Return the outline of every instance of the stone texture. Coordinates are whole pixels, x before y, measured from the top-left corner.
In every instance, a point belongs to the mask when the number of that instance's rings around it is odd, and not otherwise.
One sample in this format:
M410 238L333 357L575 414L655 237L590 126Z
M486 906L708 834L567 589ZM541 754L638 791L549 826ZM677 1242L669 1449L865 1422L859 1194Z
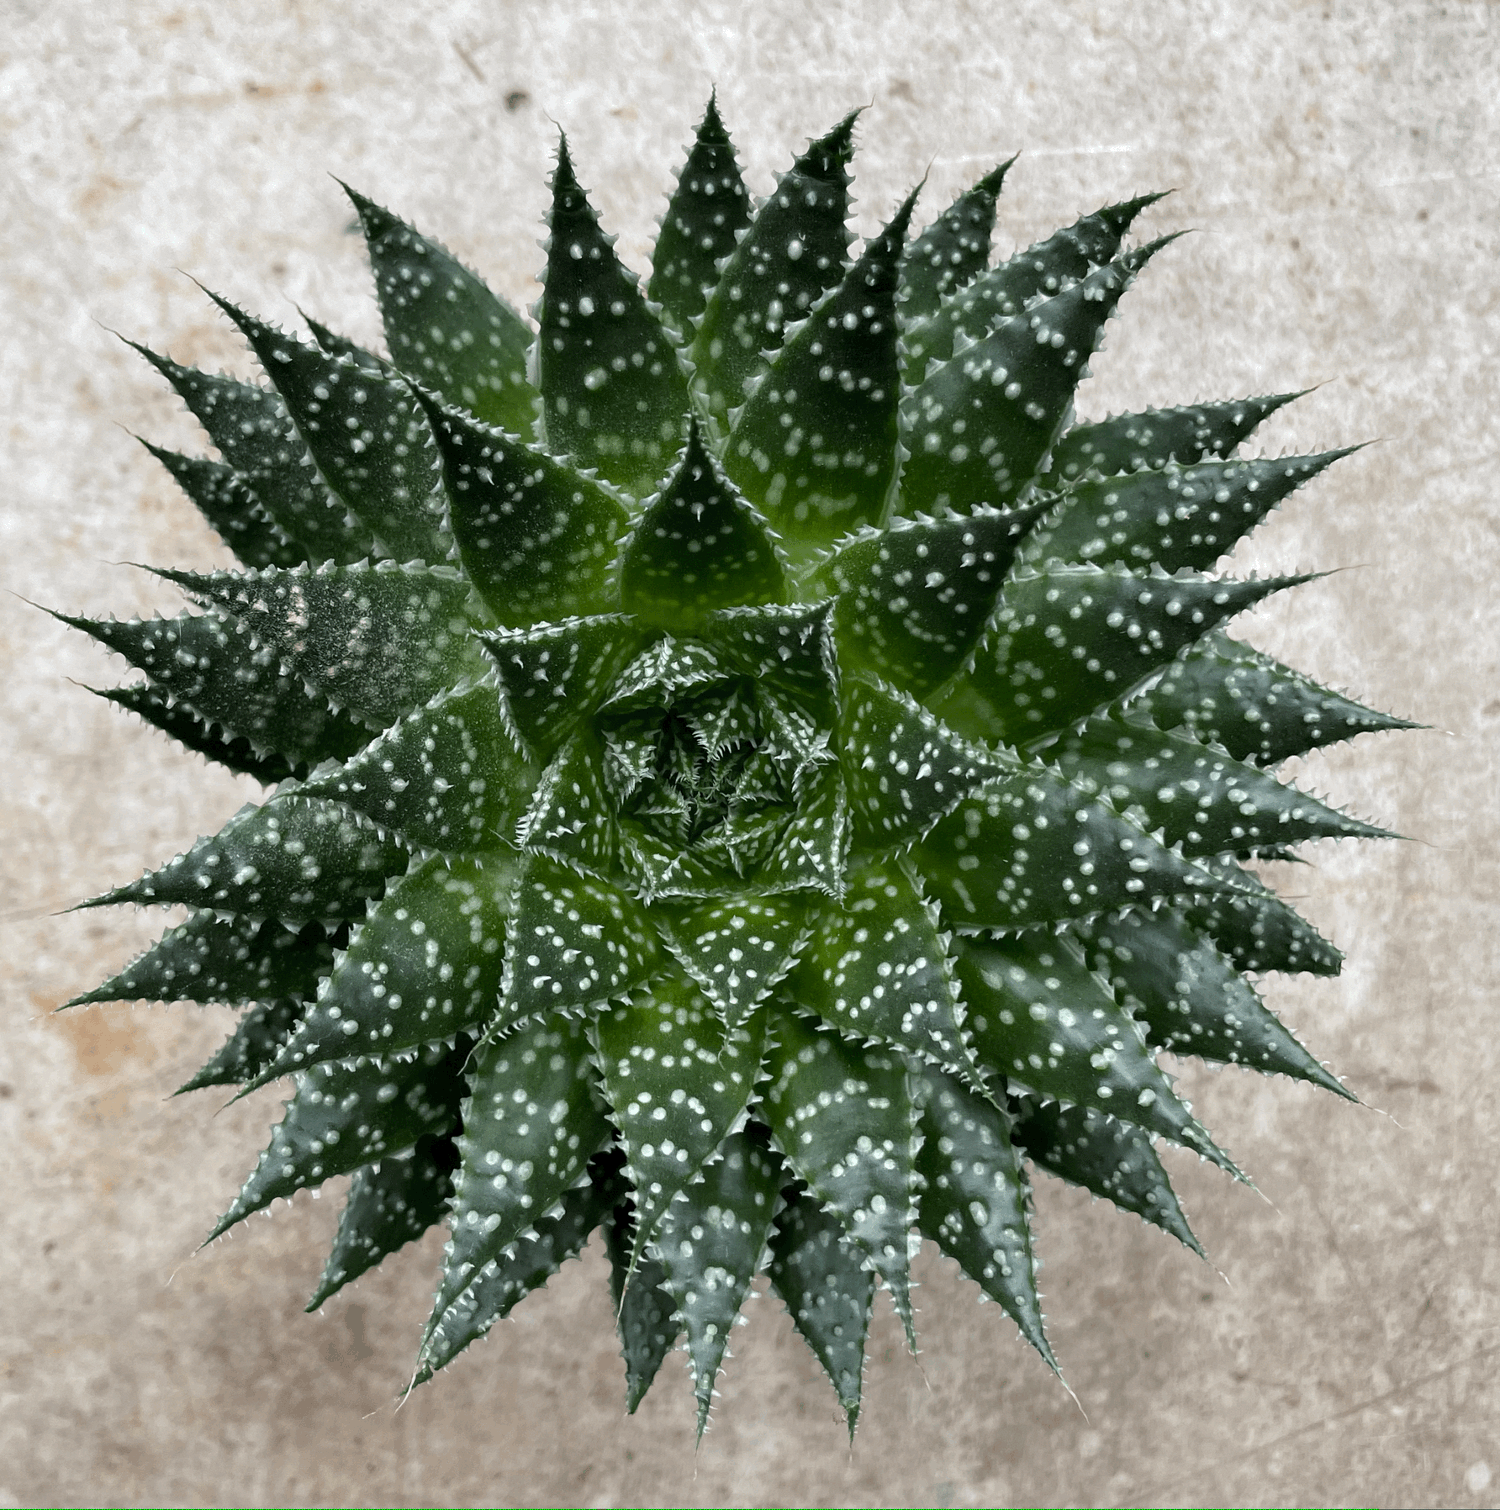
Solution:
M1495 1504L1500 1472L1500 1301L1495 1297L1498 659L1495 621L1500 212L1493 6L1415 0L1309 5L1286 0L1069 0L1045 9L979 3L535 4L437 0L421 7L258 0L230 7L156 0L10 0L0 52L0 325L6 485L0 515L3 770L0 1065L0 1504ZM1176 1155L1172 1166L1218 1273L1135 1221L1050 1183L1038 1193L1038 1224L1054 1343L1086 1416L945 1260L920 1259L921 1365L905 1356L887 1304L877 1312L863 1430L849 1453L833 1399L776 1301L753 1303L723 1387L722 1414L695 1456L685 1372L627 1420L598 1247L395 1414L436 1270L434 1236L307 1319L300 1312L332 1233L337 1201L303 1199L196 1258L193 1250L261 1147L278 1095L268 1090L216 1116L212 1094L164 1101L227 1029L218 1009L48 1011L147 943L159 918L56 911L179 850L257 791L208 770L68 682L109 684L102 654L19 599L118 615L171 607L164 585L118 561L210 566L219 548L128 431L192 450L193 426L112 328L194 361L247 370L244 353L180 268L277 319L300 306L367 339L376 333L367 279L335 172L437 233L518 301L528 300L556 120L567 125L579 170L633 265L643 266L664 191L712 81L758 191L804 139L862 102L858 227L871 230L925 171L928 211L1016 148L998 238L1007 248L1130 191L1175 187L1142 230L1194 226L1128 298L1081 404L1084 412L1322 384L1265 429L1267 452L1380 439L1287 505L1240 558L1263 569L1358 566L1272 603L1249 623L1252 638L1315 674L1435 727L1310 758L1304 779L1412 842L1318 847L1275 877L1351 957L1341 981L1272 980L1269 997L1368 1103L1356 1109L1299 1086L1184 1066L1184 1085L1266 1199Z

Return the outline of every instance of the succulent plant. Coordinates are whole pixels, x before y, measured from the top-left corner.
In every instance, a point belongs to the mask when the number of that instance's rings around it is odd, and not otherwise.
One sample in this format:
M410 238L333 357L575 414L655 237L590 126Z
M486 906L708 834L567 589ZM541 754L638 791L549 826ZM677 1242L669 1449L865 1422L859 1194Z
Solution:
M307 340L219 300L274 386L200 372L140 348L203 424L218 460L151 447L239 560L237 571L162 571L195 607L175 618L125 622L66 617L146 675L103 695L271 793L162 867L85 903L186 906L186 920L83 1001L181 1000L243 1007L231 1039L183 1088L292 1083L283 1121L213 1234L334 1175L353 1176L334 1246L310 1308L445 1218L447 1251L416 1377L440 1370L603 1229L632 1411L682 1334L702 1433L732 1324L763 1269L855 1425L876 1279L913 1335L909 1261L926 1236L1007 1313L1048 1363L1030 1220L1032 1169L1084 1186L1199 1250L1155 1148L1165 1138L1239 1176L1156 1062L1161 1050L1288 1075L1348 1094L1262 1003L1248 974L1338 970L1341 956L1247 867L1304 840L1381 833L1276 779L1276 766L1319 745L1398 725L1225 635L1231 617L1304 578L1219 576L1223 556L1290 492L1344 453L1243 460L1237 448L1292 393L1074 422L1073 397L1119 298L1167 239L1124 245L1150 195L1109 206L994 266L989 252L1003 163L912 238L914 192L852 259L846 222L854 114L808 148L756 206L712 101L670 199L645 287L619 260L560 144L535 328L438 244L356 192L390 354L376 356L309 319Z

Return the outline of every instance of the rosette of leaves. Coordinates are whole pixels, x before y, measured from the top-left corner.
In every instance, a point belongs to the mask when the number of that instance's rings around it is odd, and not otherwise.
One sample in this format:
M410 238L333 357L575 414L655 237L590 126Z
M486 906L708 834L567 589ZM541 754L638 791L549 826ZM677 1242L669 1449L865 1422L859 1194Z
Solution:
M1341 956L1246 867L1304 840L1379 833L1276 778L1277 765L1314 747L1399 723L1319 686L1224 632L1233 616L1302 579L1222 576L1220 560L1271 508L1341 454L1244 460L1236 449L1290 394L1074 422L1073 398L1116 302L1165 241L1125 244L1150 196L1109 206L994 266L989 252L1002 164L913 237L913 195L853 257L846 221L854 116L811 145L754 205L712 103L671 196L645 286L621 263L560 147L542 294L532 325L438 244L353 190L375 277L388 354L369 353L311 320L300 338L218 299L260 360L270 387L205 373L142 349L207 430L215 459L154 450L241 562L233 571L164 571L193 605L179 617L133 622L70 619L145 674L106 696L270 792L166 865L87 904L184 905L187 920L81 1002L142 998L234 1004L244 1013L228 1043L185 1087L290 1085L284 1118L213 1236L279 1198L348 1174L348 1201L313 1306L438 1222L449 1238L417 1377L438 1371L603 1230L633 1410L680 1336L703 1430L732 1324L762 1270L856 1423L873 1289L882 1283L911 1334L910 1258L926 1236L1007 1313L1050 1365L1035 1275L1030 1189L1034 1170L1079 1184L1197 1248L1156 1150L1164 1139L1237 1173L1156 1063L1162 1049L1343 1088L1268 1011L1247 976L1274 969L1335 974Z

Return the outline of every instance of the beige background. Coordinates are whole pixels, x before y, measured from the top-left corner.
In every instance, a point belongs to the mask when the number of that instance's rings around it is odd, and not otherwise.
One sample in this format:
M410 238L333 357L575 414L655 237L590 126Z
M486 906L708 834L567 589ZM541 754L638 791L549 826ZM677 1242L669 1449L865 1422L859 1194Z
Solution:
M1323 384L1264 431L1268 451L1380 440L1290 503L1241 556L1247 568L1354 567L1274 604L1241 628L1301 667L1442 731L1373 738L1305 762L1306 781L1413 842L1319 847L1278 879L1351 956L1341 981L1272 980L1269 998L1368 1102L1367 1110L1290 1083L1184 1067L1186 1089L1266 1198L1168 1154L1215 1272L1136 1220L1051 1183L1037 1193L1043 1281L1055 1344L1085 1416L945 1260L920 1259L921 1365L904 1356L885 1300L876 1313L863 1431L849 1453L831 1394L774 1299L750 1305L714 1425L695 1457L689 1384L677 1357L636 1419L627 1420L598 1247L396 1414L434 1280L435 1236L309 1318L301 1315L339 1207L305 1198L194 1259L193 1250L261 1147L279 1097L164 1099L227 1032L228 1012L120 1008L47 1016L147 943L160 918L55 911L174 853L256 793L252 784L211 771L68 682L111 683L118 669L80 637L3 595L0 1103L0 1504L1494 1504L1500 1496L1500 1298L1496 1297L1497 655L1494 615L1500 392L1500 11L1484 4L1066 1L1049 4L589 4L5 0L0 6L0 354L5 448L0 583L29 600L96 613L172 610L172 596L125 561L201 566L225 558L129 431L195 449L193 425L112 328L192 360L246 369L243 353L180 269L277 318L295 319L291 300L366 339L377 329L360 250L334 172L441 236L517 301L529 300L556 120L628 261L643 267L670 176L714 80L755 190L848 107L865 102L856 217L866 231L927 171L929 214L1001 156L1024 149L1002 201L1003 251L1130 191L1175 187L1142 229L1194 226L1128 298L1081 403L1082 412Z

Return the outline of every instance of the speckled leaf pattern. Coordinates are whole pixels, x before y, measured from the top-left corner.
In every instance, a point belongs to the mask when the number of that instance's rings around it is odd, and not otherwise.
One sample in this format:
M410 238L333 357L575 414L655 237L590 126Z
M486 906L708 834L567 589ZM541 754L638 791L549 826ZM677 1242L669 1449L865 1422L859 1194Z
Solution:
M513 433L529 436L540 401L525 375L532 334L522 317L447 251L371 201L345 186L363 224L386 336L393 359L400 368L451 403Z
M332 356L347 358L364 371L392 376L398 371L394 365L345 336L323 324L299 306L299 311L318 345L324 352Z
M1237 867L1224 867L1215 862L1210 867L1216 874L1225 873L1236 885L1234 890L1196 898L1184 911L1193 928L1209 936L1242 972L1258 973L1272 971L1336 976L1342 968L1343 954L1280 898Z
M628 1412L634 1414L682 1329L675 1303L665 1286L666 1272L650 1251L640 1256L632 1266L634 1222L629 1205L617 1205L604 1227L610 1270L610 1291L617 1317L617 1329L626 1370L626 1399Z
M615 806L603 780L597 741L590 730L573 735L542 774L519 828L521 847L548 854L591 871L607 875L613 868L618 842Z
M216 1086L245 1085L258 1078L266 1067L273 1062L302 1018L305 1003L291 997L256 1002L248 1008L225 1043L175 1094Z
M1204 1253L1188 1223L1147 1131L1086 1106L1068 1106L1021 1097L1012 1131L1013 1142L1038 1168L1085 1189L1161 1228L1201 1257Z
M995 219L997 198L1006 174L1014 162L1013 158L992 170L961 196L908 245L902 265L899 313L906 326L936 315L942 303L973 280L987 265Z
M812 768L803 781L798 808L782 834L778 847L757 875L758 883L770 891L812 889L838 899L842 895L844 873L850 846L849 808L843 780L836 766L827 764Z
M729 1030L740 1026L793 965L808 933L807 907L798 893L764 897L751 893L689 907L658 909L663 936L682 967L709 999Z

